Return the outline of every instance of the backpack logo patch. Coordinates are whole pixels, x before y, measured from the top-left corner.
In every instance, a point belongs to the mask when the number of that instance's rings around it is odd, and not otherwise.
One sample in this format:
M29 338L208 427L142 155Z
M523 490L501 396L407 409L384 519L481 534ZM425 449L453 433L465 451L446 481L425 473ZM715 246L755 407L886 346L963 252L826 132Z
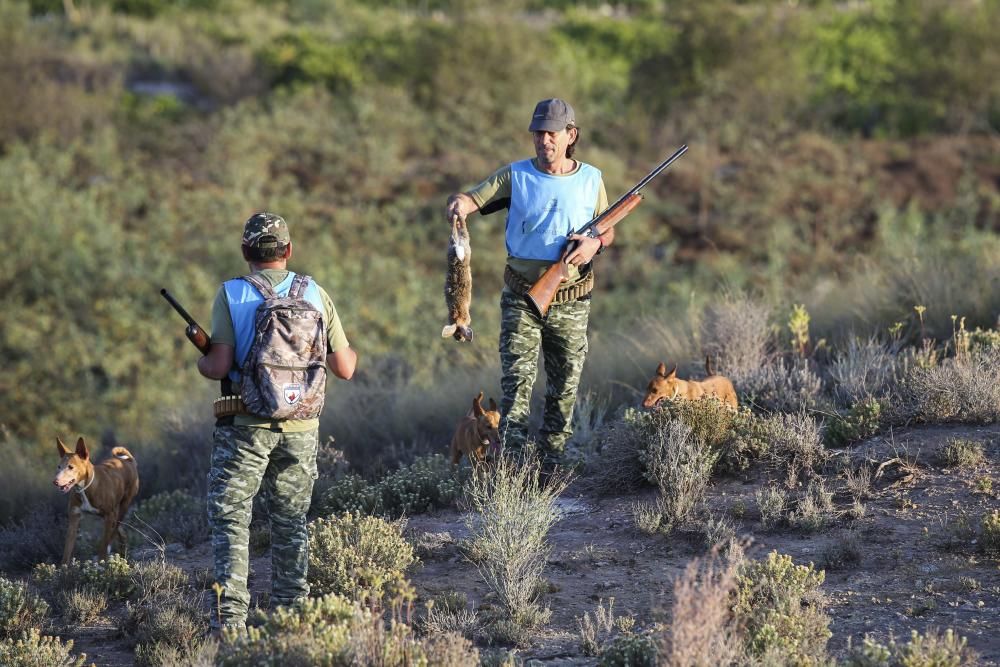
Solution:
M286 384L283 388L283 394L286 404L291 405L295 405L301 398L302 392L302 388L301 384Z

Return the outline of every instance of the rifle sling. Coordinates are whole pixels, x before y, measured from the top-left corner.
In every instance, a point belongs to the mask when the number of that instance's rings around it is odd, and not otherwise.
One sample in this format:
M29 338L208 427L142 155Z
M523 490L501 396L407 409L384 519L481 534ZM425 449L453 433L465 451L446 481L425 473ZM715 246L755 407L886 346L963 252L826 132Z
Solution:
M594 273L592 269L592 264L588 264L580 278L574 282L560 287L553 298L552 303L559 304L573 301L589 294L594 289ZM504 281L507 287L520 296L526 295L533 285L506 264L504 272Z

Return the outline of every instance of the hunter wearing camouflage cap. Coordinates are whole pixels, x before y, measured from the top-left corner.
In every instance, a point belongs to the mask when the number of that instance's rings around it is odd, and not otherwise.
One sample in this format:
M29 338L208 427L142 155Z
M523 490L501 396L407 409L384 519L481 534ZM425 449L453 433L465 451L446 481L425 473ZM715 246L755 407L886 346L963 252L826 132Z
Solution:
M537 361L540 350L547 378L542 424L537 443L546 468L551 469L560 459L572 431L572 420L578 387L588 347L587 330L594 277L591 260L614 239L613 228L595 238L577 233L609 204L600 170L573 158L580 136L575 110L566 100L552 98L539 101L526 128L532 133L535 157L506 165L466 192L454 194L448 200L445 214L450 225L476 211L486 213L506 207L505 237L507 253L505 285L500 299L501 321L499 348L502 374L501 431L504 447L518 452L527 444L531 391L537 374ZM552 263L565 261L571 277L558 292L546 316L541 316L528 304L524 293ZM563 252L569 240L579 242L564 258Z
M300 398L310 410L301 417L277 418L248 411L257 395L250 395L242 372L259 354L272 355L285 350L266 347L261 352L255 321L260 306L276 298L287 304L291 298L310 315L312 341L323 341L322 346L308 345L310 352L320 356L309 377L319 376L325 390L325 368L344 381L352 378L358 358L349 344L329 293L312 280L285 268L293 250L286 220L277 215L265 212L253 214L244 225L241 246L250 274L221 284L213 304L211 348L197 363L203 376L222 381L223 397L217 402L211 466L208 478L208 512L212 535L216 583L222 588L217 600L213 592L210 623L216 633L226 626L243 632L251 600L248 588L249 566L249 528L254 498L260 492L270 522L272 562L271 606L288 605L307 597L308 537L306 517L317 472L319 412L322 408L322 393L303 397L301 389L284 389L283 399L296 411Z

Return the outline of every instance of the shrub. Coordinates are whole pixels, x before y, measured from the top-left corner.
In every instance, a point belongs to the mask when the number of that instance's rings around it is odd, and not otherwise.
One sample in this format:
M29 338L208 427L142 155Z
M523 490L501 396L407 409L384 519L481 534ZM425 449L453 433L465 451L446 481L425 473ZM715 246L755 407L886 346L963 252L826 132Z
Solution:
M742 387L744 380L753 375L766 364L767 347L771 336L769 324L770 311L767 305L748 296L729 293L725 295L722 299L706 308L701 329L701 339L705 353L715 360L718 371L730 377L738 388Z
M330 485L321 498L321 514L348 512L359 514L385 515L393 517L423 512L453 504L462 491L462 477L456 475L450 464L444 456L438 454L421 458L408 466L401 467L372 485L355 474L348 475Z
M912 418L929 423L937 423L953 421L979 423L993 422L1000 417L1000 385L993 380L1000 374L1000 351L991 349L970 352L964 359L954 358L945 359L940 365L913 366L900 385L899 417Z
M30 629L18 639L7 638L0 640L0 665L7 667L82 667L86 660L86 653L75 657L72 653L73 642L70 640L64 643L57 637L47 636L42 636L38 629Z
M547 621L550 613L536 602L542 572L551 549L546 539L548 532L561 515L554 503L569 481L558 473L541 482L538 462L533 459L520 464L507 457L500 457L490 471L474 475L467 491L467 500L470 513L466 521L470 532L467 549L490 591L496 596L498 607L488 620L487 631L494 637L523 641L526 632L538 627Z
M735 410L713 397L696 401L672 401L663 403L657 410L645 417L638 417L632 423L640 428L634 437L642 443L647 439L649 429L659 428L666 419L674 419L690 427L694 438L715 454L717 469L731 473L747 469L752 461L758 457L766 447L766 443L760 435L760 429L757 423L758 419L748 407L742 406Z
M789 480L795 479L803 469L814 469L826 456L821 440L819 427L814 419L803 413L793 414L779 413L763 419L760 428L770 444L766 456L774 469L786 469Z
M796 412L815 408L822 388L822 382L807 359L797 359L787 362L780 359L772 363L769 363L746 375L736 386L744 401L764 410L780 412Z
M983 443L971 440L959 438L951 438L941 452L941 460L944 466L962 468L974 468L984 463L985 457Z
M890 639L888 647L866 635L861 646L849 648L848 654L843 663L844 667L926 667L960 667L978 664L978 656L967 647L967 639L956 635L952 629L947 629L942 635L932 629L924 635L918 634L915 630L911 631L910 641L904 645L898 644L895 639Z
M979 535L979 547L982 552L994 558L1000 557L1000 511L996 510L986 514L982 517Z
M455 634L472 639L478 627L478 616L474 609L468 609L468 600L465 594L453 591L436 596L428 602L426 613L420 624L420 629L427 635Z
M377 604L386 593L399 589L405 582L405 571L414 560L413 548L402 536L403 523L391 523L376 517L346 514L326 519L320 518L310 523L308 528L310 543L308 579L314 593L321 595L332 593L358 600L367 597Z
M754 656L782 656L785 663L819 661L825 654L826 644L831 635L828 618L822 610L824 596L820 590L825 574L812 566L795 566L790 556L771 551L766 560L746 562L740 569L733 611L746 628L746 648Z
M856 534L852 532L848 532L839 536L831 543L824 548L822 556L825 570L842 570L857 565L861 562L862 548Z
M789 516L789 521L792 526L805 532L816 532L827 526L833 509L832 493L826 490L824 481L815 479L810 481L802 497L798 499L796 510Z
M206 540L210 534L204 499L196 498L183 490L178 489L168 492L162 492L151 497L139 504L133 514L133 520L139 524L139 531L146 532L147 527L155 532L154 537L158 537L167 542L179 542L186 548L190 548Z
M881 421L882 405L879 400L869 397L853 404L846 415L836 415L828 422L824 431L824 439L829 446L841 446L862 440L878 433Z
M845 348L828 367L830 377L834 383L834 394L843 404L854 405L867 402L884 393L894 382L897 373L896 358L890 348L873 337L863 341L853 336Z
M305 600L293 607L279 607L260 627L249 627L246 636L233 636L220 647L219 664L223 667L249 667L253 665L314 665L318 667L347 667L360 664L377 664L386 667L402 667L410 665L441 665L445 667L459 667L478 663L478 652L466 639L449 635L442 635L422 641L416 640L409 626L394 620L386 624L378 613L337 595L328 595L318 598Z
M654 412L651 416L652 427L644 449L640 453L640 460L645 464L647 480L657 485L660 492L663 528L668 532L688 518L704 498L715 457L713 453L693 437L691 428L682 423L670 419L663 414Z
M202 612L198 595L190 595L154 604L139 605L130 609L130 624L135 627L133 637L136 643L135 654L136 665L140 667L158 667L160 663L160 656L169 651L181 656L193 654L199 649L201 640L205 633L207 623Z
M105 560L99 561L74 561L67 565L57 566L43 563L36 566L31 577L46 591L63 591L77 588L106 593L113 599L124 600L130 597L135 589L132 567L127 560L116 554Z
M598 662L599 667L655 667L657 663L657 650L655 642L649 637L645 635L624 635L616 638L609 643L600 654Z
M20 637L23 632L40 626L46 617L48 610L48 605L39 597L31 593L26 584L10 581L0 575L0 639Z
M390 474L379 482L383 510L393 516L425 512L435 508L449 506L455 502L462 490L462 483L455 475L449 462L444 456L437 454L419 459L411 465L403 467Z
M786 492L773 484L755 491L755 496L760 516L761 527L766 530L774 527L783 521L786 502Z
M82 624L87 624L99 618L108 607L108 596L107 592L83 588L77 588L69 591L62 591L57 598L57 606L65 620L69 623Z
M377 487L369 483L362 477L356 474L349 474L344 477L332 483L326 491L322 494L318 510L319 515L326 515L346 512L359 515L376 515L382 512L381 495Z

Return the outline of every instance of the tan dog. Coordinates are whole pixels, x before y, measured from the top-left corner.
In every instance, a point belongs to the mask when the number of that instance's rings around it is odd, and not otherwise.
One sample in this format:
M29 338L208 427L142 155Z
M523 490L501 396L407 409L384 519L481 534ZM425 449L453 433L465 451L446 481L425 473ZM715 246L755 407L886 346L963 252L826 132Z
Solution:
M483 394L481 391L473 401L472 409L457 425L455 433L451 442L451 457L453 466L457 466L463 453L467 456L474 467L482 463L488 454L500 452L499 426L500 422L500 415L495 400L490 398L488 411L482 407Z
M123 550L126 543L126 537L120 525L139 488L138 474L135 459L125 447L113 447L112 457L95 466L91 463L88 449L82 436L77 442L75 450L68 449L61 440L57 438L58 449L61 460L53 483L65 494L70 494L68 510L69 514L68 529L62 562L67 565L71 560L81 516L84 511L104 518L104 529L98 552L102 557L110 555L112 539L117 535Z
M712 374L709 358L706 358L706 372L708 376L703 381L683 380L676 377L676 366L668 373L665 366L662 362L658 365L654 378L650 380L643 404L644 408L652 408L662 401L679 399L686 400L696 400L709 396L714 396L732 408L738 407L738 402L735 390L731 381L724 376Z

